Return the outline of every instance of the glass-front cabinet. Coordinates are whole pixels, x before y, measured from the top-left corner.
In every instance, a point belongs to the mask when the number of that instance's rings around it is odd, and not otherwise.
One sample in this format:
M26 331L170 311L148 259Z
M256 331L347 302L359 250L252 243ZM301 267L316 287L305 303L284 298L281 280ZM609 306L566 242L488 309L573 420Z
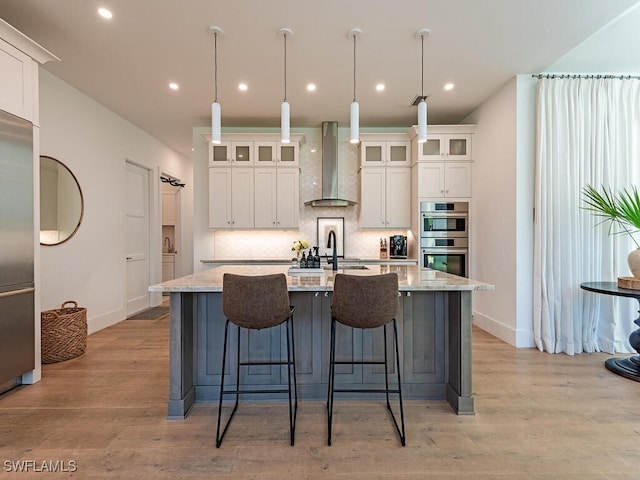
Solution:
M426 143L418 144L418 152L417 159L419 160L471 160L471 134L428 134Z
M226 141L219 144L212 144L209 153L209 166L253 166L253 142L231 141Z
M406 166L410 165L411 155L411 143L408 141L362 141L360 146L361 158L361 166Z

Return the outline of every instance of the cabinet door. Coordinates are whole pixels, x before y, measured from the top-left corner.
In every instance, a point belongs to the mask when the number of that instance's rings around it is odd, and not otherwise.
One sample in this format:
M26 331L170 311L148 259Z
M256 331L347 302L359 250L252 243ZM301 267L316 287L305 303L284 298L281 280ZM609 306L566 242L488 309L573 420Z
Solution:
M278 159L279 166L299 166L299 145L296 141L288 144L283 144L278 141L277 146Z
M447 134L445 140L445 159L450 160L471 160L471 134Z
M385 180L385 167L376 168L361 168L361 191L360 214L360 224L361 228L385 228L385 189L386 185Z
M386 154L384 142L361 142L360 146L361 160L361 166L383 166Z
M232 146L231 142L223 142L220 144L214 144L210 143L209 154L209 166L219 166L226 167L230 166L232 154L231 151Z
M254 164L257 166L276 166L277 154L276 156L277 143L276 141L270 142L266 142L254 142Z
M277 185L277 170L273 168L255 168L254 172L255 190L255 196L254 200L255 210L255 227L266 229L277 228L277 202L276 198L278 190Z
M209 228L231 228L231 191L232 185L231 168L209 168Z
M401 142L386 142L385 147L385 155L386 163L390 166L409 166L411 157L411 143L409 142L399 141Z
M253 166L253 142L232 142L232 160L234 166Z
M409 229L411 225L411 180L410 169L406 167L388 167L386 170L386 219L385 228Z
M426 163L418 165L418 198L429 197L442 197L445 195L444 180L444 164L440 163Z
M428 134L426 142L417 144L418 154L418 160L443 160L445 153L445 135L441 134Z
M0 109L30 121L34 121L34 99L33 72L38 70L34 66L35 62L27 55L0 39L0 72L2 72L0 79Z
M298 228L299 224L299 169L294 167L292 168L283 168L279 167L277 170L277 189L276 200L277 204L276 209L277 216L276 223L277 228Z
M232 213L231 224L232 228L254 228L254 169L232 168L231 208Z
M162 270L162 282L166 282L175 278L175 274L174 261L173 259L165 261L163 257Z
M471 197L471 164L467 163L448 163L444 165L445 189L444 195L447 197Z

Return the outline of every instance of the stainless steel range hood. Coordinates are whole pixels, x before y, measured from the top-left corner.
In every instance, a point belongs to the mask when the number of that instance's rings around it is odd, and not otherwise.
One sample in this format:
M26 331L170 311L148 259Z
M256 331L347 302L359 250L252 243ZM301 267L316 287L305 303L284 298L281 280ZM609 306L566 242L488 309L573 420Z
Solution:
M322 198L305 202L305 205L315 207L345 207L355 205L355 202L348 200L338 198L338 122L322 122Z

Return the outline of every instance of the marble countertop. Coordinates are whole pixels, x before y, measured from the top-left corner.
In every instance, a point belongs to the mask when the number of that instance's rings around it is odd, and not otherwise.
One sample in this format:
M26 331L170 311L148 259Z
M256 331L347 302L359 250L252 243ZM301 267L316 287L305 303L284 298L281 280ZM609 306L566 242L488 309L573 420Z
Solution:
M261 264L266 265L290 265L293 258L262 258L258 259L254 258L250 259L244 258L214 258L212 259L203 259L199 261L204 264L229 265L257 265ZM403 258L405 259L391 258L384 259L376 258L339 258L339 263L343 263L348 265L357 264L417 264L418 260L414 258ZM323 263L325 263L325 257L322 256Z
M148 287L151 292L222 292L223 273L231 273L241 275L262 275L278 273L284 273L287 277L289 291L332 291L335 273L341 273L353 275L374 275L384 273L397 272L399 280L399 291L422 291L441 290L460 291L493 290L495 286L481 282L430 269L422 269L414 265L379 265L369 264L366 269L340 269L336 272L324 269L322 273L289 274L287 265L224 265Z

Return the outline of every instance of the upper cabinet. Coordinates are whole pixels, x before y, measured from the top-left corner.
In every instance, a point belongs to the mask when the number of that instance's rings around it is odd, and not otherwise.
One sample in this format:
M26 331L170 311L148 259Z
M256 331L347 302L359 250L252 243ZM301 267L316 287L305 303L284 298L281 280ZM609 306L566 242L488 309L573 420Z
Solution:
M409 166L411 159L411 142L407 140L405 141L388 141L379 140L375 141L362 141L360 145L361 166Z
M0 18L0 110L4 111L37 124L38 120L38 66L52 60L59 60L58 58L34 42Z
M287 144L280 143L278 134L228 134L223 136L222 144L209 144L209 166L214 167L243 166L250 167L287 166L299 166L299 147L304 135L292 135L292 141Z
M433 133L427 135L427 142L417 145L417 160L434 160L438 161L449 160L471 160L471 134L457 133L459 134L439 134Z

